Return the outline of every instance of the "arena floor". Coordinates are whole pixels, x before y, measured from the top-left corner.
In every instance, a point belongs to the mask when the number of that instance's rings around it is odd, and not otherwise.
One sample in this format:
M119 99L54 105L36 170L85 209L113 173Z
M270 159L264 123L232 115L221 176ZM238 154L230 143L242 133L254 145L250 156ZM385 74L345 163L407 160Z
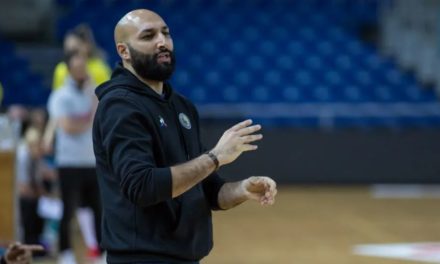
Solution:
M440 242L440 198L393 198L379 199L373 198L369 187L318 187L297 186L293 187L281 187L275 206L262 208L255 203L247 203L230 211L214 213L214 248L210 255L201 262L205 264L265 264L269 263L328 264L390 264L423 263L440 256L440 245L430 245L429 249L413 254L417 260L412 261L390 258L355 255L353 250L356 245L365 244ZM75 241L78 256L84 251L80 237L77 233ZM35 263L51 264L56 262L46 260Z

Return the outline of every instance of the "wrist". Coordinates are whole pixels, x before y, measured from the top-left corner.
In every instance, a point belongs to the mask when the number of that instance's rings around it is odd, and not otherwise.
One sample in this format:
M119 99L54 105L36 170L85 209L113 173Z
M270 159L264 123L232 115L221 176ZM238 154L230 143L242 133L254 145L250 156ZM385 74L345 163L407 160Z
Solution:
M211 151L208 151L204 153L211 159L214 164L215 168L214 167L214 171L217 171L219 169L220 165L220 163L216 154Z
M218 168L224 165L224 163L222 159L222 156L219 151L218 152L215 148L211 150L206 153L211 153L215 156L218 161Z
M248 184L248 179L245 179L240 182L240 189L239 187L240 192L240 196L241 196L247 199L250 199L250 193L247 188Z

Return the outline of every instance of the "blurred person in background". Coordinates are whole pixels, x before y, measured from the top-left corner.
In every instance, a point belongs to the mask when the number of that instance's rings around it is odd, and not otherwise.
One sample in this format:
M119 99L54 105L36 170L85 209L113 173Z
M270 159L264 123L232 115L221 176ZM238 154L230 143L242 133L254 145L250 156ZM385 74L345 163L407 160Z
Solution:
M14 142L18 142L22 133L22 128L23 124L29 117L29 111L22 105L21 105L15 104L17 105L12 105L7 108L7 115L11 126Z
M75 50L78 50L87 56L87 71L92 81L97 85L102 83L110 78L111 71L104 58L103 53L96 44L94 38L92 30L86 24L81 24L76 27L67 33L64 39L64 44L63 49L65 53ZM55 66L53 81L53 89L56 90L63 86L65 80L68 75L68 70L66 65L64 62L60 62Z
M44 161L41 145L42 138L46 121L46 112L42 109L34 109L30 111L29 118L23 124L22 131L23 131L21 140L18 142L16 154L16 168L17 182L20 205L20 217L22 226L24 243L31 244L45 244L42 240L42 233L44 224L44 220L38 213L38 204L40 196L45 192L45 182L50 182L53 178L53 171L48 167Z
M92 123L96 108L96 98L93 93L95 87L87 72L87 57L77 49L66 53L65 61L69 74L63 87L53 92L50 96L48 104L49 114L56 124L55 149L55 162L57 166L62 200L64 206L62 219L60 224L59 239L59 246L60 252L59 263L76 263L71 247L70 224L73 214L80 203L92 209L94 214L94 223L93 230L88 230L86 234L92 234L95 239L94 245L86 245L93 248L99 256L98 242L100 235L100 227L101 211L97 179L95 169L95 160L92 142Z
M115 30L115 44L122 61L115 69L111 80L96 88L99 102L93 129L93 140L103 206L103 234L102 245L107 251L107 263L198 263L213 247L211 210L232 208L248 200L258 201L262 205L270 205L274 203L276 192L276 183L268 177L250 177L242 181L226 183L216 172L219 167L233 162L244 152L258 149L253 143L261 139L263 135L254 133L260 130L261 126L252 124L250 119L229 128L211 151L206 153L200 141L199 119L195 105L173 90L167 80L171 77L175 65L172 40L168 27L160 16L148 10L135 10L125 15L117 24Z
M85 24L81 24L66 33L64 40L63 47L64 53L67 53L77 51L83 54L87 59L87 71L89 78L90 84L95 87L110 78L111 71L104 58L104 55L100 48L96 45L92 30ZM97 241L93 231L94 227L94 217L93 210L85 205L83 201L80 200L79 207L76 211L77 218L84 241L88 249L88 256L93 258L99 255L96 245ZM56 65L53 76L53 89L56 90L61 88L65 82L68 75L68 71L66 63L63 61ZM55 122L51 119L47 127L45 135L44 144L46 153L52 153L53 151L55 128Z

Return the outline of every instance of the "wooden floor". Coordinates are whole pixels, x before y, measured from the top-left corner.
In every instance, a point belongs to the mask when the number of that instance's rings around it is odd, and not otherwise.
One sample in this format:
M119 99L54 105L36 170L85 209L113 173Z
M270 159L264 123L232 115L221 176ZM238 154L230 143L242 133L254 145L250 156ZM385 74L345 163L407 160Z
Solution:
M286 187L280 188L276 203L273 207L262 207L251 201L230 211L214 212L214 248L210 255L202 261L202 264L264 264L268 263L329 264L393 264L418 263L405 261L353 255L352 248L358 244L423 242L427 241L440 242L440 199L373 199L367 187ZM36 263L55 263L46 261Z

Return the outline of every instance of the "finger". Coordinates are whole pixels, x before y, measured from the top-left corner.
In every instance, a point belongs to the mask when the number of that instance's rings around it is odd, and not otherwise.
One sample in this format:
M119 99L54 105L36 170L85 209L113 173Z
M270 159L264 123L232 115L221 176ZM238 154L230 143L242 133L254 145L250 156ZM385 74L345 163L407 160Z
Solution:
M270 191L266 191L264 196L269 199L270 198L272 197L272 193Z
M261 176L253 176L251 180L251 183L254 185L259 185L264 187L264 189L268 189L266 184L266 180L264 179L267 177Z
M21 245L20 248L25 250L34 251L44 251L44 247L40 245L33 244L31 245Z
M261 204L264 205L273 205L275 200L273 199L275 198L265 198L261 200Z
M272 191L276 190L276 182L270 178L265 176L260 176L260 178L263 182L264 181L266 189L270 191Z
M258 146L257 145L243 144L242 146L241 144L240 150L243 152L248 151L252 151L258 149Z
M21 255L25 254L25 250L20 248L17 247L19 246L14 247L13 245L9 251L7 258L11 260L15 260Z
M232 131L236 131L240 129L248 126L252 124L252 120L250 119L243 121L235 125L228 130Z
M253 193L251 193L249 197L252 201L253 200L261 202L261 196L257 194Z
M268 204L269 205L273 205L275 203L275 199L269 199Z
M274 196L276 195L277 191L276 184L273 182L269 184L269 190L273 195Z
M262 183L262 179L265 177L261 176L252 176L251 178L250 176L250 181L255 184L260 184Z
M260 130L261 130L261 125L252 125L254 126L250 126L242 128L238 130L236 130L237 134L240 136L248 135Z
M269 200L265 199L260 202L260 204L264 206L270 205L270 204Z
M16 242L12 244L10 244L8 248L11 250L14 250L20 246L22 244L20 242Z
M251 143L262 139L263 138L262 134L258 134L256 135L252 135L244 136L241 138L244 144L245 143Z
M30 263L30 261L26 259L22 259L18 260L17 258L17 261L12 263L17 264L26 264Z

